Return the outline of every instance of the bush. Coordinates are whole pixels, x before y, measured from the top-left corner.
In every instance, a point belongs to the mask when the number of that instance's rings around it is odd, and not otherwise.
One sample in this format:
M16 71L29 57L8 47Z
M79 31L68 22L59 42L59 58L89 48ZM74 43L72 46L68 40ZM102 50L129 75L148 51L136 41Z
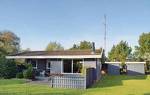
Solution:
M3 58L0 58L0 77L3 78L4 74L4 65L6 62L7 61Z
M24 73L20 72L16 74L16 78L24 78L23 74Z
M127 72L127 65L125 63L121 63L123 64L120 64L120 74L126 74Z
M18 72L22 72L26 69L27 69L25 64L26 64L25 62L24 64L20 64L18 65L17 63L17 70Z
M15 78L16 76L17 70L16 63L14 61L10 60L8 60L2 57L1 59L0 57L0 77L7 79L11 78Z
M24 78L29 79L33 79L33 70L32 66L29 66L28 69L23 71L23 74Z

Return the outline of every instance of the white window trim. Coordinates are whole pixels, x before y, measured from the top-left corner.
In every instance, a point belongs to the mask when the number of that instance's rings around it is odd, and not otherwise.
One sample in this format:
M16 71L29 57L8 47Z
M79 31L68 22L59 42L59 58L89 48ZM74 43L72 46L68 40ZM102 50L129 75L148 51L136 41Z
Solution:
M63 74L63 59L61 59L61 74Z
M62 71L64 71L63 64L63 60L62 58L61 65L61 74L82 74L80 73L73 73L73 60L75 59L71 59L71 63L72 61L71 66L72 70L71 68L71 73L66 73ZM84 59L80 59L83 60L81 62L83 68L84 65Z

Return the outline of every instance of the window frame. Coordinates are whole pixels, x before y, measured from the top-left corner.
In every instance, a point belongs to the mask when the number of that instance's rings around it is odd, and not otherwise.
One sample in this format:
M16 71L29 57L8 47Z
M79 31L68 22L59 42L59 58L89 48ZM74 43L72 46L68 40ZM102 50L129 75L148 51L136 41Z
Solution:
M51 60L47 60L46 65L46 69L49 70L51 69ZM50 61L50 69L49 67L48 63L49 64Z
M83 72L79 73L74 73L73 70L73 64L74 64L73 60L81 60L82 68L84 67L84 59L70 59L71 61L71 73L65 73L64 70L64 64L63 66L64 62L62 61L66 59L62 59L61 62L61 73L64 74L81 74ZM69 60L69 59L68 58L68 60Z
M84 65L83 64L83 60L81 59L75 59L73 60L72 65L72 71L74 74L74 64L78 64L73 62L75 61L74 60L78 60L79 62L82 66L82 69ZM79 73L80 75L82 72ZM77 73L77 74L78 74L78 73Z
M31 64L33 69L37 69L38 65L38 63L37 65L38 61L37 59L35 60L36 59L33 60L31 59L29 63ZM35 65L37 66L33 67L32 61L35 61Z

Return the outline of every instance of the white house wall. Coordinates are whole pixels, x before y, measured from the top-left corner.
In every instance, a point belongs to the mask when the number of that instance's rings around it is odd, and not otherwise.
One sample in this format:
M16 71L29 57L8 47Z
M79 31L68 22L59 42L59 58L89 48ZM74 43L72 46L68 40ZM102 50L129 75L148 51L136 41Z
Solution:
M84 61L84 66L88 68L96 68L96 61Z
M61 73L61 61L51 61L51 73Z

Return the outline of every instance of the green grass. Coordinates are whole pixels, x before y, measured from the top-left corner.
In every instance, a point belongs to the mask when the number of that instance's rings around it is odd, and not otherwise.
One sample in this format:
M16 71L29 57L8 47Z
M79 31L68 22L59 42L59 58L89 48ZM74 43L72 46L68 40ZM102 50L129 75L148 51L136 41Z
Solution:
M123 76L103 76L101 80L90 88L86 89L88 90L72 89L57 89L51 88L47 86L43 85L35 85L27 84L26 85L25 80L11 79L7 80L1 79L0 82L0 95L150 95L150 76L125 76L121 75Z

